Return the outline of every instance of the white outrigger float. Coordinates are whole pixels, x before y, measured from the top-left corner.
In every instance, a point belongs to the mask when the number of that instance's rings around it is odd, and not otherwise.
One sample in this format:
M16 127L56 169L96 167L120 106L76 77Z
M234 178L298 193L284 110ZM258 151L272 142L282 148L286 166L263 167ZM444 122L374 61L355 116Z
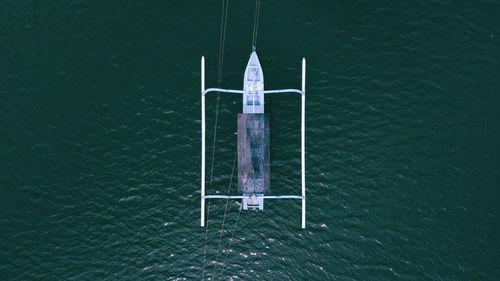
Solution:
M201 57L201 106L202 116L201 123L202 145L201 158L201 227L205 226L205 199L242 199L243 209L247 210L249 208L263 210L264 199L300 199L302 203L302 228L305 228L306 217L305 168L305 69L306 65L305 58L302 59L302 90L292 89L264 90L264 81L263 72L257 54L253 50L247 65L244 76L243 90L238 90L215 88L205 89L205 58ZM243 95L243 113L238 115L238 191L243 195L205 195L205 95L211 92L239 93ZM272 93L301 93L301 195L267 195L270 191L269 154L269 114L264 114L264 94Z

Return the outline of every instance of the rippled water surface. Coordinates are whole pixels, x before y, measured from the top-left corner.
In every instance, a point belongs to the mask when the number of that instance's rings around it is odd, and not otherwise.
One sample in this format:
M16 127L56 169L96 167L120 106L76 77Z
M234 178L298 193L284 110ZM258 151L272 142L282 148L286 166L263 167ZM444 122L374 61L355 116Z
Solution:
M230 252L226 253L238 213L237 202L229 201L219 254L219 237L226 201L211 201L207 232L200 225L200 56L207 57L207 86L216 86L222 1L81 1L2 1L0 12L0 280L201 280L288 280L498 280L500 259L499 185L500 181L500 3L490 1L262 1L257 46L268 89L300 87L300 60L307 57L307 230L300 229L300 202L291 200L266 201L264 212L241 211ZM296 95L267 96L265 110L271 114L271 178L273 194L300 194L300 99ZM240 89L244 70L251 48L255 1L232 1L229 7L223 67L223 87ZM236 145L236 114L242 110L239 95L221 94L212 185L206 192L227 194ZM207 176L211 168L217 95L207 96Z

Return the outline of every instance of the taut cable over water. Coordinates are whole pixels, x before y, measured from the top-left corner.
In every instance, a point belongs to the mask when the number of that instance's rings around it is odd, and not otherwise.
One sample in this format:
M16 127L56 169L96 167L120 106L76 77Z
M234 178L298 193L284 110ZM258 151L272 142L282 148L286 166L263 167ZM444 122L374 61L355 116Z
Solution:
M220 88L222 81L223 66L224 50L226 34L227 20L228 11L229 5L229 0L222 0L221 21L221 25L219 45L218 77L217 83ZM214 128L214 132L212 154L212 158L209 187L212 187L213 174L214 166L216 143L216 139L218 124L218 120L220 99L220 95L218 92L216 103L216 111ZM206 246L208 234L208 228L209 212L211 203L210 198L208 202L207 219L207 225L205 235L204 247L204 251L202 271L202 280L204 280L205 265L206 255ZM205 141L203 138L202 148L203 154L203 159L205 156ZM204 181L205 167L202 167L202 177ZM204 88L204 77L202 77L202 91ZM202 226L204 223L204 218L202 218ZM203 128L205 128L205 124L203 124ZM206 184L205 183L203 181L202 185ZM203 116L203 122L204 120L204 114ZM201 203L204 205L204 202Z
M252 42L252 51L255 51L257 46L256 43L257 43L258 25L260 14L260 0L256 0L255 14L254 17L253 35Z
M226 217L228 204L229 202L229 198L227 198L226 201L223 218L220 233L217 251L217 256L216 256L214 269L212 275L215 276L219 254L221 243L223 233L224 229L224 225ZM235 154L230 178L230 182L228 188L228 196L230 195L233 178L235 166L236 166L237 154L236 152Z

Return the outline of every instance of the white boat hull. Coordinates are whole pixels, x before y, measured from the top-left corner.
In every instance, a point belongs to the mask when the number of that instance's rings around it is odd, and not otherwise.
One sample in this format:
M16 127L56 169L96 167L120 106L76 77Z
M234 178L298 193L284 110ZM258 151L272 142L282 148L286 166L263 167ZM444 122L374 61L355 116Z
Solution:
M245 71L243 85L243 90L249 92L243 95L243 113L264 113L264 94L259 92L264 91L264 80L262 68L259 61L258 57L255 51L253 51L250 57Z

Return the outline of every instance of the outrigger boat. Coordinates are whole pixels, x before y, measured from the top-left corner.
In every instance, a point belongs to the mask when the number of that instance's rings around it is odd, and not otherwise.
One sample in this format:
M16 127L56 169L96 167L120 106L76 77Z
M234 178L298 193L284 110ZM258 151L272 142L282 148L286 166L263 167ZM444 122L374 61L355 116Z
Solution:
M305 58L302 59L302 90L294 89L264 90L264 75L255 49L251 54L244 75L243 90L238 90L215 88L205 89L205 58L201 57L201 107L202 115L201 126L202 140L201 163L201 226L205 226L205 200L210 198L215 199L241 199L244 211L249 208L263 210L264 204L264 199L300 199L302 203L302 229L306 224L305 209L306 205L305 180L305 69L306 65ZM212 92L218 92L242 94L243 113L238 114L238 191L243 195L205 195L205 95ZM301 93L301 195L269 195L270 191L269 137L270 133L269 124L269 114L264 113L264 95L272 93Z

